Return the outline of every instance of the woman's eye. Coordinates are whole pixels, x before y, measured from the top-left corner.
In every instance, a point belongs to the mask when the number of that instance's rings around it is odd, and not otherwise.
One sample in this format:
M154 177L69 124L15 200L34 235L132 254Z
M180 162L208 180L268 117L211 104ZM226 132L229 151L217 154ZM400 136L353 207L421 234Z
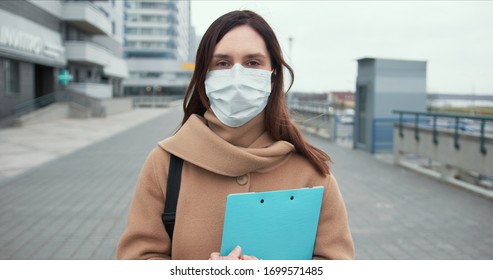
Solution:
M225 68L229 66L229 63L225 61L220 61L216 63L215 66L219 68Z
M262 65L257 61L249 61L248 63L247 61L247 66L250 67L256 67Z

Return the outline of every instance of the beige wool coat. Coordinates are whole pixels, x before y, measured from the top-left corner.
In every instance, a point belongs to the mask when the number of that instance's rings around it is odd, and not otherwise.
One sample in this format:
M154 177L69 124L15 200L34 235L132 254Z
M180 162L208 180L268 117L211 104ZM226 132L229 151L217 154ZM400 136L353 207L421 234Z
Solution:
M307 160L296 152L292 144L284 141L273 141L263 124L264 112L240 128L229 128L223 124L208 110L203 118L193 114L176 134L162 141L149 155L141 171L128 215L128 224L120 240L117 250L117 259L208 259L211 253L220 251L225 204L227 195L234 193L257 192L317 186L325 186L324 194L313 256L314 259L354 259L354 250L345 205L335 178L331 175L321 176ZM172 245L161 220L165 199L170 152L184 159L181 184Z

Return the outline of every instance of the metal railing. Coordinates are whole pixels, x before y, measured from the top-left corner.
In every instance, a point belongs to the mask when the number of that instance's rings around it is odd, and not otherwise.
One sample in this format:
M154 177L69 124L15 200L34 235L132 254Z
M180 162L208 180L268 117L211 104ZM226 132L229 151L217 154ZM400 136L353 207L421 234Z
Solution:
M68 91L67 90L54 92L25 102L20 103L13 107L13 111L14 115L18 118L22 116L30 113L36 110L57 102L71 102L91 110L92 117L104 117L105 112L104 107L99 99L88 96L82 93L77 92L73 91Z
M484 155L488 152L485 146L486 134L493 134L493 116L484 116L460 114L441 113L421 112L395 110L394 113L399 115L398 122L399 136L403 138L403 125L406 123L414 123L414 137L418 142L420 139L420 129L422 128L432 130L432 140L434 145L438 145L438 132L444 130L453 131L454 147L458 151L460 148L459 138L461 134L467 134L477 136L479 137L479 150ZM411 118L404 118L405 115L409 115L414 116Z
M327 137L332 141L336 141L338 136L339 136L337 123L338 119L329 103L325 102L289 102L288 105L291 116L296 124L304 128L311 128L316 130L316 133ZM347 131L344 130L343 137L347 137L348 135Z
M179 95L157 96L159 95L152 96L148 95L150 96L133 96L133 107L165 107L174 106L174 104L178 102L183 100L183 96Z
M41 108L56 102L56 100L55 93L51 93L40 97L26 101L13 106L13 114L17 117L27 114L33 111Z
M396 117L375 117L372 121L371 149L371 153L387 152L391 152L393 149L393 136L394 124L400 121L400 119ZM407 123L414 121L411 118L405 118L401 121Z

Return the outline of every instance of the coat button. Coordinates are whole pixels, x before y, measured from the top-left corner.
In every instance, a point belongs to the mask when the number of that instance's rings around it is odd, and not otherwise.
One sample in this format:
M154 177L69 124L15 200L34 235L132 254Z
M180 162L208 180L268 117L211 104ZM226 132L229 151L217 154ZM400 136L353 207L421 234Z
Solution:
M238 176L236 179L238 184L241 185L245 185L248 181L248 175L241 175L243 176Z

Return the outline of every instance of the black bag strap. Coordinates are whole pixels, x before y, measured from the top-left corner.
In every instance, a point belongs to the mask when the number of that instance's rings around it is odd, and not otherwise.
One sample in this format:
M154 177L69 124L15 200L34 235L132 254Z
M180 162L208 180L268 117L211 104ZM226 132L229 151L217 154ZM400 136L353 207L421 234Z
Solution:
M170 163L169 167L167 183L166 198L164 212L162 215L162 220L164 224L166 230L172 242L175 220L176 214L176 210L180 188L183 159L180 158L170 153Z

